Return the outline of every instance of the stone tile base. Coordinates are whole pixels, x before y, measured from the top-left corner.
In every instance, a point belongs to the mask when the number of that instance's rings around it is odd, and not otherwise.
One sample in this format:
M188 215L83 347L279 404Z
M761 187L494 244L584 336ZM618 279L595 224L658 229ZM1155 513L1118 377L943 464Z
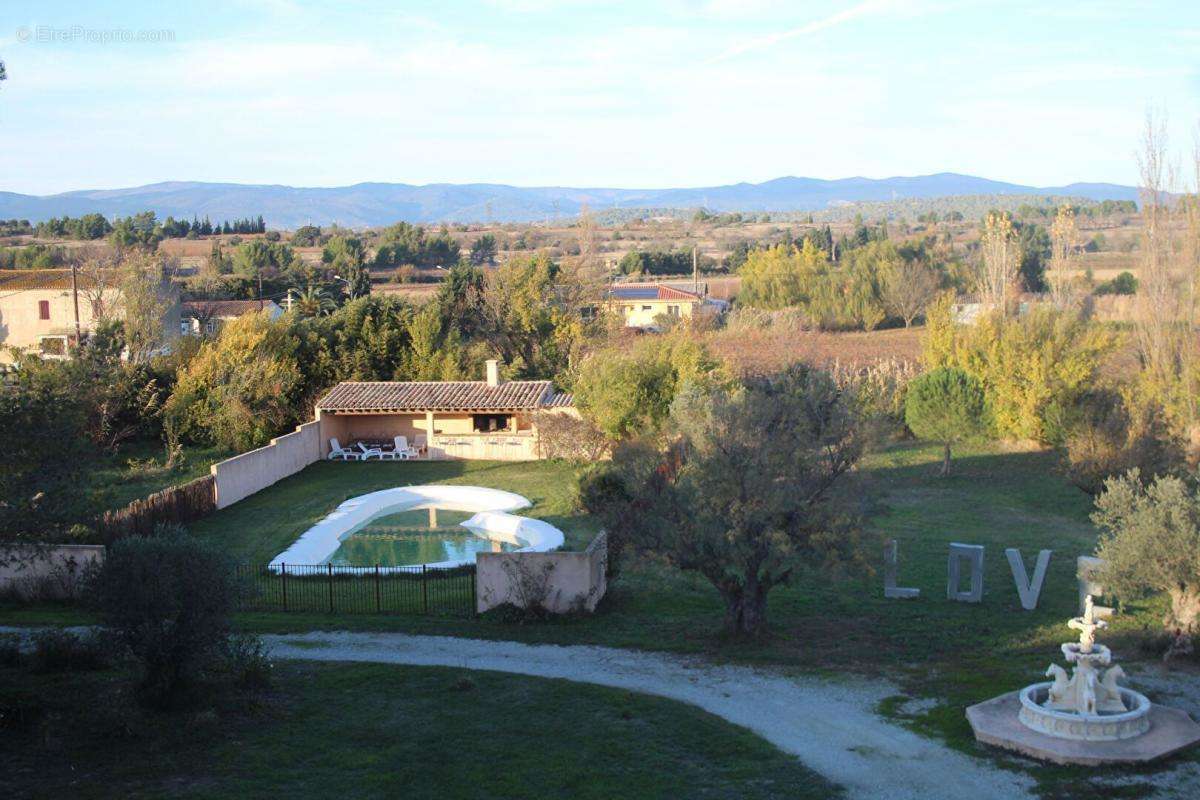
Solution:
M966 708L966 715L978 741L1015 751L1034 758L1061 764L1091 765L1120 764L1140 764L1166 757L1200 741L1200 726L1181 710L1152 705L1150 713L1150 730L1145 734L1128 740L1092 742L1062 739L1035 732L1021 723L1018 718L1021 706L1017 692L1012 692Z

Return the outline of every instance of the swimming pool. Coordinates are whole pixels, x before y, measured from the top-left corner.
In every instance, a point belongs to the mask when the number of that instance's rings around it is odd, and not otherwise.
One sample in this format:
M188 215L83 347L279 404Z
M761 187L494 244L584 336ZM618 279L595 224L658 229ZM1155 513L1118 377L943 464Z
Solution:
M508 513L531 505L527 499L514 493L482 487L431 485L390 488L349 499L299 537L290 547L272 560L268 568L278 573L284 566L353 563L369 566L377 564L385 571L420 565L442 568L474 563L476 553L483 551L545 552L563 545L563 533L549 523ZM386 546L382 541L390 531L394 544ZM390 563L372 560L389 554Z
M477 552L507 552L517 549L517 544L489 539L461 526L473 515L469 512L441 509L434 505L379 517L344 539L328 562L336 566L378 566L387 567L416 565L449 561L473 561Z

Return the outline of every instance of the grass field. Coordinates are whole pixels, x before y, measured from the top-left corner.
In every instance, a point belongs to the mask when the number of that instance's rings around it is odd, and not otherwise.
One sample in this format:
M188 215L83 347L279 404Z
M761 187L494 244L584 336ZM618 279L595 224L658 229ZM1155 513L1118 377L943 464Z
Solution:
M978 752L962 712L965 706L1034 681L1056 657L1059 643L1074 638L1064 622L1076 613L1075 557L1093 552L1096 534L1088 519L1092 500L1061 477L1056 454L985 445L958 448L951 478L935 478L940 456L938 447L908 442L893 445L866 458L859 474L871 531L900 541L900 584L922 589L919 600L884 600L881 575L804 576L770 595L771 635L757 642L725 639L720 630L723 610L716 592L703 578L669 569L650 559L630 559L596 614L535 625L510 623L499 619L316 613L241 614L240 626L260 633L311 630L385 630L547 643L588 644L700 654L713 660L768 664L787 670L834 673L845 670L891 679L906 696L932 698L925 710L906 714L904 703L886 704L879 711L964 750ZM195 525L195 533L224 543L241 559L270 559L308 526L346 498L386 486L433 482L484 485L523 493L536 504L526 513L549 521L566 531L568 548L582 547L596 531L596 523L572 508L575 466L557 463L426 462L422 463L321 463ZM981 604L954 603L945 599L947 547L951 541L985 545L985 593ZM1126 605L1104 638L1123 662L1151 656L1143 647L1162 615L1161 599ZM1030 570L1039 548L1054 551L1037 611L1022 610L1003 549L1019 547ZM83 621L77 612L43 608L2 612L0 619L26 624Z
M586 800L672 798L833 798L839 790L756 736L688 705L613 689L554 680L455 669L331 663L284 663L276 668L276 691L251 703L231 697L214 709L183 717L140 712L130 705L125 677L117 672L31 675L23 670L0 667L0 702L38 695L51 704L36 736L0 725L5 798L107 797L268 798L395 797L434 799L564 797Z
M123 446L118 454L108 457L89 471L89 484L103 509L117 509L169 486L186 482L209 473L211 464L229 456L228 452L220 448L207 448L195 447L185 450L182 461L171 469L164 468L165 454L162 444L154 442L137 442Z

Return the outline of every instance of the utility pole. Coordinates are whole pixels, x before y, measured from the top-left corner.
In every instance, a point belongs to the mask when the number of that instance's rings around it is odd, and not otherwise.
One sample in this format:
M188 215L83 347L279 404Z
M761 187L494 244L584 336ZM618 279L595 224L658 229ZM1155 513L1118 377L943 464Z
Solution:
M261 268L257 271L258 285L258 294L259 310L260 312L264 309L263 296L262 277Z
M72 274L72 291L74 311L74 318L76 338L76 346L79 345L81 338L81 329L79 311L77 275L77 264L72 260L71 276Z
M698 272L698 267L697 246L693 245L692 253L693 271L693 291L697 294L699 293Z

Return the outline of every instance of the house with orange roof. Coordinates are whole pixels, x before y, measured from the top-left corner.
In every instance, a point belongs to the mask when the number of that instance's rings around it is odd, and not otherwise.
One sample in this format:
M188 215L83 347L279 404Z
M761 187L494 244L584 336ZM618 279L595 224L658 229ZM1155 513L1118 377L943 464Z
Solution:
M701 309L709 309L717 313L723 312L726 306L725 302L706 297L702 292L685 290L665 283L620 283L612 285L608 292L608 307L621 316L626 327L650 330L661 328L668 319L688 320Z
M123 314L123 296L119 270L81 270L73 275L71 269L18 269L0 271L0 364L13 364L22 353L37 353L47 358L68 358L81 337L85 337L94 331L99 323L107 319L120 319ZM159 286L159 294L164 305L163 340L168 342L178 337L180 330L180 307L178 290L165 274Z

